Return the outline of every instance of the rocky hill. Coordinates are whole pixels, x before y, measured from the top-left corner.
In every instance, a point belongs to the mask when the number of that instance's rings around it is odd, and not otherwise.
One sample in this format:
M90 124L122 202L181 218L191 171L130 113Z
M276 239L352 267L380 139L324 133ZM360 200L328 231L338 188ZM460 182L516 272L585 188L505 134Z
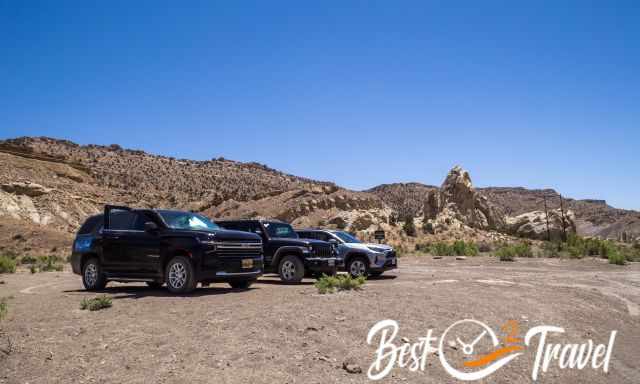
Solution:
M318 181L286 174L256 163L243 163L220 158L207 161L197 161L152 155L138 150L123 149L117 145L106 146L88 145L82 146L68 141L41 137L25 137L0 142L0 216L7 226L15 227L16 222L26 228L43 227L68 234L74 232L88 215L99 212L106 202L142 207L169 207L204 212L215 217L273 217L291 221L298 225L317 225L332 222L337 226L348 227L355 222L358 229L376 216L386 222L389 212L382 201L375 195L343 189L332 183Z
M586 199L579 200L563 197L562 208L572 211L575 215L577 231L582 236L595 236L623 240L627 238L640 238L640 212L629 210L618 209L610 206L603 200ZM546 196L548 210L561 208L560 194L552 189L527 189L520 187L492 187L479 189L480 192L501 209L503 213L509 216L514 216L537 210L544 210L544 201Z
M369 240L376 229L385 229L390 243L411 245L426 236L430 239L475 238L504 239L502 233L510 233L520 236L538 237L540 214L544 194L557 195L554 191L527 190L522 188L494 188L474 189L469 174L458 167L451 170L440 187L415 183L382 185L363 192L347 190L334 184L286 174L257 163L243 163L220 158L207 161L197 161L153 155L139 150L124 149L119 146L78 145L69 141L40 137L24 137L0 142L0 223L4 248L19 252L48 252L52 249L61 250L87 216L99 212L105 203L124 204L139 207L169 207L203 212L212 217L271 217L288 221L299 227L314 226L328 226L348 229ZM575 212L575 226L579 233L619 238L640 236L640 213L613 208L600 201L567 199L567 209ZM413 220L418 233L415 237L405 235L400 223ZM558 198L548 198L549 209L556 209L559 204Z

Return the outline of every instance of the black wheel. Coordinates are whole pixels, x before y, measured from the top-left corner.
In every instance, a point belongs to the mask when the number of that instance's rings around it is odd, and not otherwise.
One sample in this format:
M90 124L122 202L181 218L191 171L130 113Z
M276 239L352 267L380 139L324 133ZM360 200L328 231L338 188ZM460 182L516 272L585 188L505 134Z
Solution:
M83 284L86 290L101 290L105 288L107 281L99 261L98 258L91 258L84 263L82 277L83 275Z
M252 285L255 280L245 280L243 281L233 281L229 282L229 284L232 288L237 289L247 289Z
M279 265L278 271L280 278L283 282L289 283L293 283L300 282L303 278L305 274L305 270L304 265L301 260L296 256L292 255L284 256Z
M378 277L383 276L381 275L385 272L381 271L376 271L378 272L370 272L370 276L373 277Z
M165 269L165 280L168 290L172 293L176 293L181 294L188 293L194 290L197 284L192 264L189 259L183 256L176 256L170 260Z
M162 283L154 281L152 282L146 282L147 286L153 289L158 289L162 287Z
M353 277L364 276L368 276L369 272L368 260L364 257L358 256L349 260L346 266L347 272Z

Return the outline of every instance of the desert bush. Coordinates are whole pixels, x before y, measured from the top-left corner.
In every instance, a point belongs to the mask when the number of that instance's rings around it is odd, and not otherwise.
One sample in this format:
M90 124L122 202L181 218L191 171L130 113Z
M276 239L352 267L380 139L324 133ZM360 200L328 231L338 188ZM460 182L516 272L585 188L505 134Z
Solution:
M635 246L631 247L627 247L624 246L620 247L620 251L626 260L632 262L636 261L640 261L640 248L636 248Z
M502 246L496 250L495 254L499 259L501 261L514 261L515 259L515 247L511 246Z
M7 299L4 297L0 299L0 320L3 320L6 315L7 315L8 311L8 306Z
M626 265L626 261L624 255L616 249L611 251L610 251L608 255L608 260L610 264L621 265Z
M32 265L30 269L32 273L38 272L61 271L63 270L63 266L60 262L60 260L57 256L52 255L48 256L42 256L38 257L36 264Z
M529 243L525 242L523 242L513 245L503 245L499 247L495 254L501 261L514 261L516 257L533 257L533 252Z
M413 218L408 218L404 221L403 230L408 236L414 237L418 234L417 233L415 225Z
M546 241L547 242L544 242L541 248L540 257L544 257L555 258L560 256L560 251L563 249L562 244L563 243Z
M609 253L613 251L616 247L614 243L609 240L603 240L595 238L584 238L574 234L570 234L567 238L567 242L563 245L563 249L573 258L580 258L583 256L599 256L603 258L608 258Z
M452 247L453 253L457 256L476 256L478 253L478 246L473 242L466 242L462 240L458 240L453 243Z
M0 273L14 273L16 269L16 263L15 259L9 257L4 255L3 255L1 256L0 257Z
M101 295L90 299L85 298L81 301L80 308L82 310L96 311L101 309L108 308L112 306L112 299L105 295Z
M492 247L490 243L486 242L481 242L478 244L478 248L479 252L490 252L492 251Z
M338 291L349 290L359 290L366 281L366 279L363 275L353 279L350 275L344 275L328 276L323 274L323 276L316 281L315 285L318 290L319 294L333 293L337 290Z
M583 248L576 246L569 246L567 247L567 251L568 253L570 258L580 259L584 257L584 252L585 252L584 248Z
M444 242L438 242L431 244L430 248L429 253L436 256L452 256L454 255L454 251L452 246Z
M37 260L35 257L28 255L24 255L20 260L20 264L23 265L30 264L34 264L38 261Z

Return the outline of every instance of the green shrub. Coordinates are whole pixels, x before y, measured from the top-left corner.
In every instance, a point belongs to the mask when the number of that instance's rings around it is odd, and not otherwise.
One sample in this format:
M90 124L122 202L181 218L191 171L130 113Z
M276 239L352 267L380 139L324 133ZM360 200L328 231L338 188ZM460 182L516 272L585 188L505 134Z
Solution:
M0 320L4 319L8 312L8 306L7 299L4 297L0 299Z
M573 258L580 259L584 257L584 249L578 246L568 246L567 250L570 258Z
M562 249L562 243L556 242L550 242L548 241L543 243L541 250L540 256L543 257L555 258L560 256L560 252Z
M525 242L523 242L513 245L503 245L499 247L495 254L501 261L514 261L516 257L533 257L533 252L529 243Z
M112 299L105 295L101 295L90 299L86 298L81 301L80 308L82 310L96 311L101 309L108 308L112 306Z
M515 259L515 247L506 245L501 247L496 250L495 254L499 259L501 261L514 261Z
M337 290L339 291L348 290L359 290L366 281L366 279L363 275L353 279L350 275L344 275L328 276L323 274L321 278L320 278L315 282L315 286L320 294L333 293Z
M59 263L60 259L57 256L52 255L48 256L42 256L38 257L36 264L30 268L31 272L34 273L38 271L41 272L58 271L58 272L63 270L63 265Z
M414 237L417 235L415 224L413 218L407 218L404 223L403 227L403 231L409 236Z
M529 243L525 242L521 242L521 243L515 245L515 255L518 257L522 257L522 258L526 257L529 258L533 257L533 252Z
M16 261L8 256L4 255L0 256L0 273L14 273L16 269Z
M623 255L626 260L632 262L636 261L640 261L640 248L632 247L626 247L622 246L624 247L620 247L620 251Z
M433 234L435 233L433 225L431 222L427 222L423 224L423 233L428 234Z
M453 256L454 252L453 247L446 243L442 242L437 242L432 244L430 248L429 253L435 256Z
M608 255L608 260L610 264L621 265L627 264L624 256L621 252L616 249L610 249Z
M34 264L38 261L37 260L35 257L28 255L24 255L20 260L20 264L24 265L27 264Z

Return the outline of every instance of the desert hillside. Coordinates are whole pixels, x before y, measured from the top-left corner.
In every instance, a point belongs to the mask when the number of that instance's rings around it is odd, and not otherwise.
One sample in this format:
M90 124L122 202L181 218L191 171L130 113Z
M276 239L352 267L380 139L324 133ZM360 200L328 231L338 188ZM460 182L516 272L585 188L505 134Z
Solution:
M81 145L68 141L42 137L23 137L0 142L0 223L3 235L3 247L22 252L46 252L61 250L87 216L99 212L105 203L126 204L139 207L169 207L203 212L212 217L271 217L288 221L299 227L324 226L348 229L369 240L376 229L385 229L390 243L412 245L424 237L442 240L468 237L504 241L510 236L537 238L541 236L539 223L544 194L550 196L548 202L556 231L562 225L581 234L615 238L635 238L640 236L640 213L612 208L602 201L566 199L566 212L559 213L559 202L556 191L529 190L522 188L474 188L469 173L458 167L451 170L440 187L416 183L383 185L361 192L345 189L334 184L286 174L257 163L243 163L220 158L206 161L198 161L159 156L118 146ZM411 220L411 229L403 225Z

